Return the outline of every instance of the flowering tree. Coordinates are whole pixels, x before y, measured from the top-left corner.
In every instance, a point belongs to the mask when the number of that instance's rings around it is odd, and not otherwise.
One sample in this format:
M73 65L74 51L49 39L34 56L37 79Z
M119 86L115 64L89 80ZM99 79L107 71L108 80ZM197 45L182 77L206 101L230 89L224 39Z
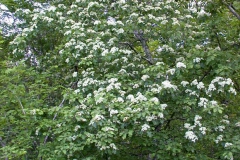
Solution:
M1 137L0 141L5 142L1 149L3 157L30 157L44 159L168 159L226 159L239 158L240 143L238 134L239 130L239 125L237 117L239 110L232 108L236 105L232 99L236 96L238 88L238 69L239 31L239 21L236 15L223 4L209 1L200 2L170 1L150 1L128 0L111 1L101 0L97 1L89 0L63 1L59 0L51 3L33 3L30 9L19 8L14 15L23 19L21 24L22 32L16 35L10 46L11 53L16 61L25 60L16 67L24 71L17 85L23 87L13 104L21 106L20 110L24 116L13 114L15 121L2 126L5 130L13 132L9 139L6 131ZM7 74L12 75L19 70L7 70ZM231 30L225 25L226 21L232 26ZM25 118L24 126L17 126ZM28 145L20 150L21 143ZM3 113L9 113L9 109L5 108ZM14 135L18 132L27 134Z

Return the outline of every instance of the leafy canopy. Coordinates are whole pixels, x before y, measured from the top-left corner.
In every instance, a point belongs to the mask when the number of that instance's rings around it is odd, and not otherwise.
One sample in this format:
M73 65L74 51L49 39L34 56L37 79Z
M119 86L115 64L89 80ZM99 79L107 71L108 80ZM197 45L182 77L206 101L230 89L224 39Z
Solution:
M0 140L2 144L0 156L9 158L42 159L212 159L226 159L239 158L239 141L238 104L233 100L236 96L238 89L239 33L239 20L222 4L214 1L190 2L169 0L163 1L149 1L127 0L111 1L101 0L97 1L89 0L63 1L57 0L50 3L33 3L27 8L21 7L16 10L15 15L25 20L20 25L22 32L17 34L9 46L12 59L19 64L5 65L5 69L1 73L1 95L3 95L1 117L2 118Z

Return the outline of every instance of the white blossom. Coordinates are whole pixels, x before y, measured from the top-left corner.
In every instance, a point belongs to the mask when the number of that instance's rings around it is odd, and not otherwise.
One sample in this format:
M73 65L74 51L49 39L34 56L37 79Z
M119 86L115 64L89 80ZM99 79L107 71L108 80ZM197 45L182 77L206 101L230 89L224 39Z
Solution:
M198 104L199 107L203 107L206 108L208 103L208 99L204 98L200 98L200 102Z
M69 137L72 139L72 141L76 140L77 136L74 135L74 136Z
M134 83L133 88L139 88L139 84L135 84Z
M72 76L75 77L77 77L77 74L79 73L75 72L74 72Z
M233 94L236 95L237 94L236 90L232 87L231 86L229 90L228 91L228 92Z
M197 49L201 49L201 46L197 44L195 47Z
M197 126L202 126L201 122L199 121L203 118L201 116L197 115L196 115L194 119L194 124L195 126L199 125Z
M39 134L39 130L38 128L35 132L35 135L38 135Z
M107 23L108 25L112 25L115 26L116 24L116 19L112 17L108 17Z
M161 109L164 110L165 110L165 109L167 106L167 104L160 104Z
M147 81L145 80L149 78L149 76L148 75L144 75L140 78L144 81Z
M155 117L157 116L152 116L154 115L150 116L146 116L146 121L148 121L148 122L158 118Z
M150 126L146 124L145 123L142 127L141 131L147 131L150 127Z
M195 63L199 63L203 58L195 57L197 58L193 59L194 64Z
M175 90L177 89L177 86L171 84L170 81L166 80L162 82L163 88L167 89L167 88L171 89L171 88Z
M186 68L186 65L184 63L180 62L179 61L176 65L177 68Z
M218 131L223 132L225 128L225 126L219 126L215 128L215 131Z
M198 85L198 83L197 79L196 79L192 81L191 84L192 85Z
M234 144L226 142L224 146L226 148L232 146Z
M125 100L121 97L118 97L117 100L117 102L119 102L123 103L124 101Z
M168 22L168 20L164 20L160 23L164 25Z
M198 138L194 133L193 131L187 131L185 134L185 138L190 140L194 142L197 140L198 140Z
M123 28L119 28L121 29L116 30L117 34L121 34L124 33L124 29Z
M101 23L101 21L97 20L95 22L94 20L94 25L102 24Z
M110 110L110 117L111 117L113 116L111 115L118 114L118 110Z
M78 126L75 126L74 131L77 132L79 128L80 129L81 128L80 125L76 125Z
M76 94L80 92L80 89L75 89L77 90L74 90L75 95Z
M150 99L150 101L155 103L156 104L160 103L159 102L159 99L156 97L154 97Z
M208 88L208 92L210 92L216 90L216 89L215 85L211 83Z
M101 97L96 100L96 104L102 103L104 100L104 99L105 98Z
M175 25L180 25L178 19L176 18L172 18L173 22L172 24Z
M166 73L169 74L173 75L175 72L175 68L173 68L168 70L167 69Z
M185 128L189 130L193 129L191 128L191 124L189 123L185 123L184 125L184 129Z
M199 129L204 136L206 133L206 129L207 131L206 127L200 127Z
M125 98L129 100L133 103L137 102L133 95L131 94L127 96L127 97Z
M210 104L214 106L217 106L218 105L217 101L210 101Z
M108 85L106 88L107 93L108 92L114 88L112 84Z
M106 127L102 129L107 132L110 131L114 131L114 129L110 127Z
M202 8L201 11L197 13L198 15L198 17L202 17L206 15L206 16L210 16L212 14L205 12Z
M143 93L138 92L137 95L136 100L141 102L142 101L147 101L147 98L146 97L141 94Z
M163 113L159 112L161 113L158 113L158 117L160 118L164 118L164 117Z
M222 121L221 119L221 122L226 124L230 124L230 121L228 120L223 119Z
M110 146L112 148L115 150L117 150L117 148L114 143L111 143Z
M223 135L220 135L216 138L215 143L217 143L223 140Z
M36 115L36 109L34 109L30 111L31 116L32 115Z
M175 11L176 14L180 14L180 11L176 10Z
M238 122L234 124L236 125L234 126L240 127L240 122Z
M187 87L185 86L189 84L190 83L186 81L182 81L181 84L183 87Z
M204 87L205 89L204 84L203 82L199 82L197 85L198 90L199 89L203 89Z

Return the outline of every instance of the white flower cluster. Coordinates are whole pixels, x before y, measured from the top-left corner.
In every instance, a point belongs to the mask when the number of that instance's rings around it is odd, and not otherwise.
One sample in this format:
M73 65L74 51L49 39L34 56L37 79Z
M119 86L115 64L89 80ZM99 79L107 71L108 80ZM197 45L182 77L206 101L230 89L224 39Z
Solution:
M136 98L131 94L130 94L125 98L129 100L130 100L131 103L136 103L144 101L147 101L147 98L143 95L141 95L143 94L139 92L136 94Z
M202 107L207 108L208 103L208 99L204 98L200 98L200 100L198 104L199 107Z
M175 72L175 68L173 68L168 70L167 69L166 73L169 74L173 75Z
M147 122L157 119L157 116L152 115L150 116L146 116L146 121L149 121Z
M190 140L194 142L197 140L198 140L198 138L193 131L187 131L185 134L185 138Z
M200 63L201 60L203 60L203 58L195 57L197 58L193 59L193 62L196 63Z
M163 110L165 110L168 105L166 104L160 104L160 108Z
M192 130L198 126L199 126L199 130L201 133L201 134L205 135L207 130L207 128L206 127L202 127L202 125L200 121L202 118L201 116L197 115L194 117L194 125L190 125L192 124L186 123L184 124L184 128L185 128L189 130L185 133L185 138L186 138L194 142L197 140L198 140L198 138L194 132Z
M162 87L157 84L153 84L151 87L151 92L154 93L160 93L160 92L162 89Z
M172 89L177 90L177 86L176 85L172 85L170 81L168 80L166 80L162 82L162 84L163 88L168 89Z
M238 122L236 123L235 124L236 127L240 127L240 122Z
M115 144L113 143L112 143L108 146L102 146L99 142L96 146L101 150L104 150L112 148L112 149L117 150L117 148Z
M186 65L184 63L180 62L179 61L176 65L177 68L186 68Z
M226 142L224 146L225 148L229 147L233 145L232 143Z
M223 132L225 128L225 126L219 126L215 128L215 131L218 131Z
M98 84L99 83L98 80L94 80L93 78L86 77L86 78L81 79L83 80L79 80L77 86L80 87L82 86L83 87L82 89L83 91L85 86L86 87L93 84Z
M112 117L112 115L117 114L118 114L118 110L112 110L114 109L110 110L110 117Z
M218 135L215 141L215 143L218 143L223 140L223 135L219 135L219 137Z
M199 89L204 89L205 87L203 82L198 82L196 79L191 82L192 87L194 84L197 88L197 89L201 90Z
M106 118L102 115L96 114L98 115L94 115L96 116L90 121L89 125L93 125L94 123L103 119L104 119Z
M217 90L217 92L222 92L224 91L224 87L227 86L229 86L229 88L228 92L233 94L236 95L237 93L235 89L233 87L233 83L231 79L229 78L225 79L227 78L219 77L217 77L213 79L209 85L207 91L207 92L211 97L211 93L210 92Z
M150 130L150 126L146 124L145 124L143 125L142 126L141 131L143 132L148 130L149 128Z
M140 78L144 81L145 81L149 78L151 78L147 75L144 75Z
M190 83L186 81L182 81L181 84L183 87L187 87L185 86L189 84Z
M171 47L167 45L162 45L164 46L159 46L157 50L159 52L160 52L164 51L173 53L174 51L175 50Z
M155 104L158 104L159 103L159 99L156 97L154 97L149 100Z
M116 89L120 89L121 83L114 83L118 81L118 79L116 78L111 78L112 79L108 80L108 83L111 83L106 87L106 91L108 92L115 88Z
M74 72L72 76L75 77L77 77L77 74L79 73L75 72Z
M198 17L202 17L206 15L206 16L210 16L211 14L212 13L208 13L203 10L205 9L201 9L200 12L197 12L198 16Z
M78 126L75 126L74 131L77 132L79 128L80 129L81 128L80 125L76 125Z

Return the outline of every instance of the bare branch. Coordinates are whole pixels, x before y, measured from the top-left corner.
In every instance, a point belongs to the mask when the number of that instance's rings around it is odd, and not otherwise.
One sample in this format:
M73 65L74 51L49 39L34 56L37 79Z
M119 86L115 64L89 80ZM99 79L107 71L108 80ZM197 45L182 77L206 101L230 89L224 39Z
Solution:
M232 14L238 18L238 20L240 20L240 16L236 11L232 4L227 4L224 0L223 2L228 8Z
M147 61L151 64L153 64L153 61L151 53L147 44L147 40L143 37L143 31L139 30L141 31L134 31L134 34L136 38L140 41L144 50Z
M240 20L240 16L235 10L232 5L228 5L229 10Z
M140 55L139 54L132 45L128 42L120 42L120 44L123 44L129 46L131 50L133 50L136 54ZM148 61L148 63L152 65L153 64L150 60L146 58L141 56L141 58L147 61Z
M19 97L16 96L19 103L22 109L23 114L25 115L26 113L24 110L24 108L19 98Z

